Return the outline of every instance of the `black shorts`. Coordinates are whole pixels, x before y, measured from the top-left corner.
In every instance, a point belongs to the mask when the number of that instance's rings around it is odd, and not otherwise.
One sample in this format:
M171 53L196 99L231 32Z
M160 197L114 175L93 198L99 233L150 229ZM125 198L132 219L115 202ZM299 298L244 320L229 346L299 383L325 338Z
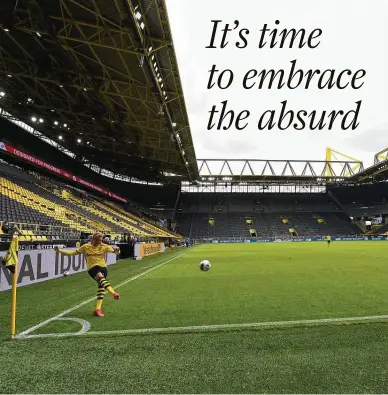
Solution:
M327 242L329 245L331 241L329 240L327 240Z
M102 273L106 279L108 275L107 267L95 266L92 267L92 268L88 270L88 274L94 279L98 273Z

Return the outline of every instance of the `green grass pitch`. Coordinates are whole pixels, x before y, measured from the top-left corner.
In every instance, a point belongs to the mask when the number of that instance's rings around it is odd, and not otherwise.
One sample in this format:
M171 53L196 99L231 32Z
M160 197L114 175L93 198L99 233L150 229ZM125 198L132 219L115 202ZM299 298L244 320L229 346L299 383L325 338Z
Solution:
M28 334L33 335L48 334L52 337L9 339L10 292L0 292L0 393L385 393L388 387L388 242L334 242L330 247L323 243L289 243L205 245L173 252L139 261L124 260L110 268L110 281L113 286L120 284L121 300L115 301L107 294L103 307L105 318L92 317L94 301L81 304L94 296L97 285L84 273L18 289L18 334L68 310L73 310L59 318L74 318L82 321L54 320ZM201 272L198 265L202 259L209 259L213 266L209 272ZM68 336L82 329L82 323L90 325L89 332L83 335ZM164 332L159 328L170 328Z

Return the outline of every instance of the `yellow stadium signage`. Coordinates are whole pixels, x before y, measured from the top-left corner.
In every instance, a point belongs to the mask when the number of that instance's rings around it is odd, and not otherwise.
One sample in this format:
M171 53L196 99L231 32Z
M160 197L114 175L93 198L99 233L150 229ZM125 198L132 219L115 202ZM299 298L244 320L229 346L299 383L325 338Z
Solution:
M136 256L144 257L153 255L164 252L164 247L165 249L164 243L141 243L140 246L139 255Z

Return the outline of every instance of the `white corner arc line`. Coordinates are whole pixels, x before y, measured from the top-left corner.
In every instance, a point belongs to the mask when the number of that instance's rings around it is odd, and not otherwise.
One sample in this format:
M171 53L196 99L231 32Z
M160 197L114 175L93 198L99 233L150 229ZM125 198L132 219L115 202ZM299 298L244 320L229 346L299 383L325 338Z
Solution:
M376 316L350 317L344 318L333 318L309 320L299 320L287 321L267 322L232 324L209 325L178 327L152 328L138 329L130 329L106 331L89 331L82 333L54 333L19 336L17 338L22 339L45 338L57 338L64 337L87 336L110 335L122 335L126 334L130 335L159 334L186 333L223 330L244 329L263 328L274 329L284 327L303 326L342 323L364 323L370 321L382 321L388 320L388 315L378 315Z
M79 318L71 317L60 317L62 318L57 318L57 321L72 321L80 324L81 325L81 329L77 332L68 332L69 336L75 336L82 335L86 334L89 330L91 326L90 322L87 321ZM20 334L13 337L15 339L24 339L29 338L34 335L24 335ZM45 337L46 334L41 334L40 335L36 335L34 336Z
M53 321L57 320L65 315L66 315L95 300L95 297L86 300L76 305L69 309L62 312L57 315L38 324L14 336L14 339L24 337L29 334ZM174 260L186 255L190 251L186 251L188 252L183 253L164 262L143 272L142 272L135 276L130 278L119 284L114 288L119 288L131 282L136 280L153 271L161 267Z
M57 319L57 320L62 321L72 321L81 324L81 329L75 334L80 335L87 333L89 330L91 326L90 322L86 320L74 317L62 317Z

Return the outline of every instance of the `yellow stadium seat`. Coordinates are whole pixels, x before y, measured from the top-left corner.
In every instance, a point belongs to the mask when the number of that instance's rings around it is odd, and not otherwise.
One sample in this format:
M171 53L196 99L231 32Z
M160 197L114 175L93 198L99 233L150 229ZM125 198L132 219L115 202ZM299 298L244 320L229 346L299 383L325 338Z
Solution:
M85 211L94 214L93 219L88 216L63 205L48 198L43 197L4 178L0 178L0 192L12 199L41 213L62 223L64 228L71 228L79 232L91 233L98 230L102 230L106 233L111 233L115 238L115 230L118 225L133 234L135 233L141 236L150 236L171 237L171 233L128 212L122 207L111 202L100 202L96 200L86 205L84 200L74 195L69 191L66 197L74 204L80 206ZM29 240L33 235L33 240L42 240L47 241L47 237L41 238L35 237L33 231L25 231L22 236L30 236ZM60 192L55 195L61 196ZM97 220L101 217L101 221Z

